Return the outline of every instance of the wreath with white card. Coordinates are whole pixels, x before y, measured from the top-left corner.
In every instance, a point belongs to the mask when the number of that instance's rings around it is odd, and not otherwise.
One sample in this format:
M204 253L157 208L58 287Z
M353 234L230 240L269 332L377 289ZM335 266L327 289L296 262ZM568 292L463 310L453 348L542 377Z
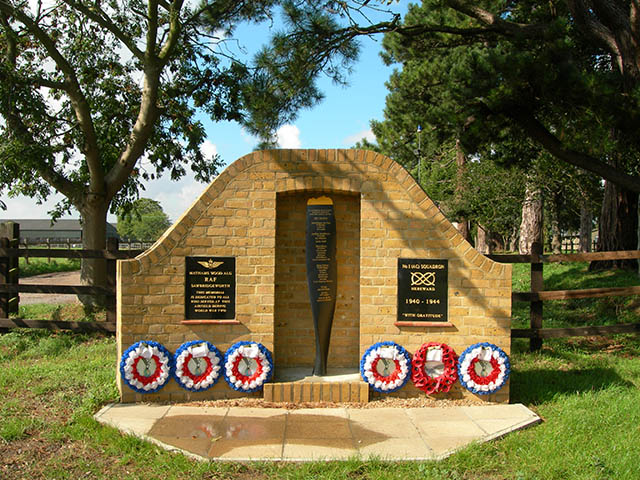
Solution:
M430 342L422 345L419 350L414 353L412 361L412 370L411 379L415 386L430 395L436 393L449 391L458 378L457 367L456 363L457 359L457 355L453 349L444 343Z
M495 345L487 342L482 342L469 346L461 355L458 364L458 369L461 383L467 390L480 395L488 395L494 393L500 389L505 385L510 373L510 362L508 357L504 351Z
M172 357L169 351L162 345L153 341L139 341L130 346L122 355L120 363L120 370L121 376L126 385L135 391L142 394L158 392L167 382L170 377L172 369Z
M224 377L229 386L235 390L250 393L261 389L265 383L271 379L273 372L273 363L271 354L268 349L258 342L240 341L231 346L224 355Z
M374 343L366 350L361 360L360 367L361 376L365 382L367 382L372 389L381 393L389 393L394 392L400 389L405 385L409 378L411 369L411 356L402 346L390 341Z
M190 391L204 391L216 384L220 377L223 359L222 355L218 349L212 344L206 341L196 341L187 342L181 345L176 352L174 356L174 376L179 385L183 388Z

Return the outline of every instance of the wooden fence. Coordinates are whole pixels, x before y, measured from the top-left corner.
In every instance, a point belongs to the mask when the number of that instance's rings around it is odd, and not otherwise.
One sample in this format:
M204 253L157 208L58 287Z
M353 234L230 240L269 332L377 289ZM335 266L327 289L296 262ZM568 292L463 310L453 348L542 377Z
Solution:
M17 248L12 245L13 241L4 236L0 241L0 329L20 327L37 328L45 328L59 330L115 332L116 318L116 260L135 257L145 250L120 250L118 239L114 238L107 239L107 246L105 250L38 248ZM45 320L28 320L16 318L9 318L9 313L17 311L19 299L19 293L38 293L104 296L106 309L106 322L76 322ZM59 258L104 259L107 263L107 282L105 286L65 285L24 285L18 283L18 261L19 257L30 258Z
M120 250L118 239L108 239L107 250L87 250L15 248L11 240L0 237L0 329L20 327L64 329L79 331L94 331L115 332L115 265L117 259L132 258L145 250ZM600 260L627 259L640 259L640 251L624 251L569 254L543 255L540 244L534 244L532 255L488 255L489 258L502 263L531 263L531 287L529 292L512 292L512 300L530 302L530 329L512 329L511 338L529 338L531 351L540 350L544 338L640 332L640 323L605 326L590 326L570 328L543 328L543 301L585 298L594 298L640 294L640 286L548 291L544 290L543 273L543 263L564 262L580 262ZM107 299L107 322L78 322L31 320L8 318L11 310L17 311L17 301L13 300L20 292L33 293L104 295ZM18 285L18 257L62 258L98 258L107 260L107 283L106 287L88 286L34 285Z
M556 290L552 291L544 290L543 271L543 263L566 262L585 262L605 260L640 259L640 250L624 251L544 255L540 244L534 242L531 255L488 255L489 258L502 263L531 263L531 286L529 292L512 292L512 300L530 302L530 328L524 329L511 329L511 338L530 338L530 351L539 350L542 346L543 338L597 335L608 335L616 333L640 333L640 323L605 326L591 326L568 328L543 328L543 301L587 298L597 298L640 294L640 286L565 290Z

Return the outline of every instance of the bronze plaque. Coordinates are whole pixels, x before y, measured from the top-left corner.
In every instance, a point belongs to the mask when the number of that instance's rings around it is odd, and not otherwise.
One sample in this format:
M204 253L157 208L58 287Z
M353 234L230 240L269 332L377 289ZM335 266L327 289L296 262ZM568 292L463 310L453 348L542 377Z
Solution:
M235 265L235 257L185 257L186 264L185 275L185 319L204 320L235 319L235 294L236 288Z
M405 259L399 258L398 262L397 321L421 322L448 322L448 260L420 259Z

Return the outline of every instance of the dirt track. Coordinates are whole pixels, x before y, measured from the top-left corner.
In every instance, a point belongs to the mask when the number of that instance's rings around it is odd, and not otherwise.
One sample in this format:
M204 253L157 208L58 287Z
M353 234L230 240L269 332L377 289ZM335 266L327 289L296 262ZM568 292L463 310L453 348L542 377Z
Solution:
M74 272L51 273L22 278L18 281L21 284L66 285L80 285L80 271L72 271ZM49 304L78 303L77 295L71 294L51 294L29 293L20 293L20 304L24 305L31 304Z

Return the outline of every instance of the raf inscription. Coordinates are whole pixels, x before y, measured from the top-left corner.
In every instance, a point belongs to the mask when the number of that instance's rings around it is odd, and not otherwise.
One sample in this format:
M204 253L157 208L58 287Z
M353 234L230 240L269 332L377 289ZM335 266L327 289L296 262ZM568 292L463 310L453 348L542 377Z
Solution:
M398 291L397 298L398 302L397 315L398 322L447 322L448 290L448 260L420 259L406 259L398 258Z
M187 320L226 320L235 318L235 292L236 288L235 265L235 257L185 257L186 262L185 277L185 316Z

